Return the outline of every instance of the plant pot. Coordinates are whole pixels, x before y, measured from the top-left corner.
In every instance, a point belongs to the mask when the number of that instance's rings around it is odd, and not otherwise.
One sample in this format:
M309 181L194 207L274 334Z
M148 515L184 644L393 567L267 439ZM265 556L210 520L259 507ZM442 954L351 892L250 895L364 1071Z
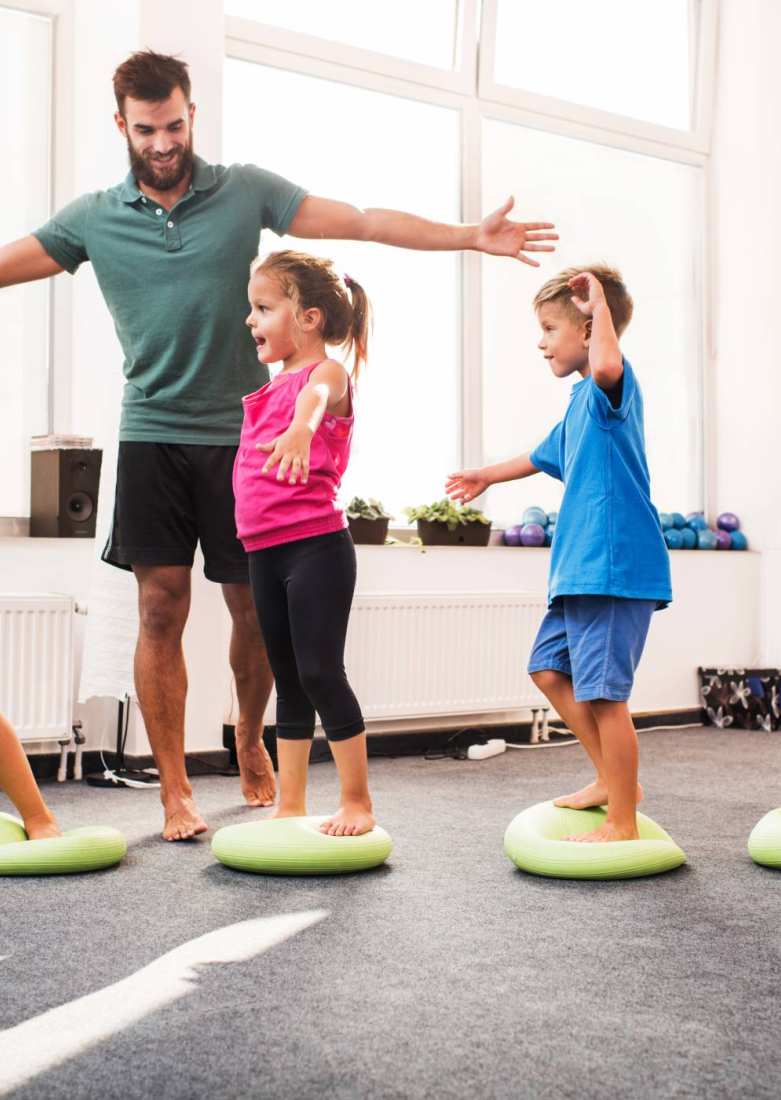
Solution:
M490 525L479 522L472 522L458 525L452 532L446 523L417 519L417 526L418 534L423 545L455 545L484 546L488 544L491 530Z
M381 518L373 520L361 517L353 518L348 518L349 529L354 543L359 544L381 545L385 543L387 537L389 518Z

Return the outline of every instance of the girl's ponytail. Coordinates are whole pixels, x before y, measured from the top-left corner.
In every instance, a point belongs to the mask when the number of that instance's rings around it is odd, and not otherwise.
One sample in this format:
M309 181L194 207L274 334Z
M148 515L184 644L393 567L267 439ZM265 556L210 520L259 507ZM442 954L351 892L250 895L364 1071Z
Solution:
M352 352L353 358L353 367L352 378L357 382L361 369L365 365L368 355L368 341L371 324L371 308L369 300L362 286L349 276L345 274L344 281L350 293L352 301L352 316L350 322L350 329L346 344L347 350Z

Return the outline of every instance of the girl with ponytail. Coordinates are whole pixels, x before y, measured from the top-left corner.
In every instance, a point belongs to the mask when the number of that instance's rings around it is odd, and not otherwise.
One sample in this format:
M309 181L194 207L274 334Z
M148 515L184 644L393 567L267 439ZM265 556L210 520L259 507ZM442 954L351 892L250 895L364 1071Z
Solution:
M340 777L341 799L340 810L321 825L322 831L334 835L359 835L375 826L368 786L366 740L361 710L344 672L343 652L356 575L355 553L344 514L335 500L349 458L353 424L353 385L367 356L370 304L361 286L347 275L341 280L330 261L292 251L280 251L252 264L248 291L251 309L247 319L261 364L282 362L282 368L272 381L244 399L244 421L234 471L237 533L248 553L253 597L276 685L280 801L275 816L306 816L306 774L317 712L328 738ZM341 347L353 360L352 372L327 354L326 346Z

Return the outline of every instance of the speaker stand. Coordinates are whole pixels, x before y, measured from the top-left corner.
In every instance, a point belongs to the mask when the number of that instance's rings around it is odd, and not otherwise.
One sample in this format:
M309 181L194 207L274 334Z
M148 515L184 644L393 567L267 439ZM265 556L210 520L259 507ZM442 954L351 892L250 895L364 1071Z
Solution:
M154 769L133 769L125 767L125 746L129 721L130 701L129 696L125 696L118 704L116 755L115 767L111 769L106 765L103 772L86 775L84 779L91 786L106 788L160 788L159 773Z

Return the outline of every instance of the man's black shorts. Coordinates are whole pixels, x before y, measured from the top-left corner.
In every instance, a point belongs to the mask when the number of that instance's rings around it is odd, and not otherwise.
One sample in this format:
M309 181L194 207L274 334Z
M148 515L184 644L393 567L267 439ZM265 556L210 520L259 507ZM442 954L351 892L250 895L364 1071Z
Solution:
M128 570L134 565L193 565L195 547L200 540L205 563L205 576L216 583L248 583L248 560L236 534L232 477L236 446L226 446L135 442L119 442L115 506L111 534L102 555L103 561Z

